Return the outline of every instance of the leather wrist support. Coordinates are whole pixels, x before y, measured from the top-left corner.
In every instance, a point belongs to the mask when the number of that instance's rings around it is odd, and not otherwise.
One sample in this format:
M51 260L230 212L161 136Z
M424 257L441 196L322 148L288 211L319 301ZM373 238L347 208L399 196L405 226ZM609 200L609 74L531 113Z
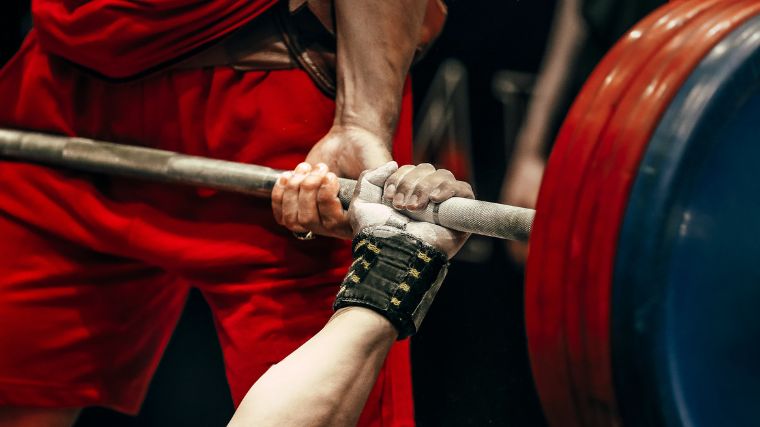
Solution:
M386 317L399 330L399 340L413 335L418 329L430 306L447 272L448 260L445 253L410 234L392 226L377 226L364 229L353 239L353 253L354 261L340 288L333 307L335 310L350 306L360 306L372 309Z

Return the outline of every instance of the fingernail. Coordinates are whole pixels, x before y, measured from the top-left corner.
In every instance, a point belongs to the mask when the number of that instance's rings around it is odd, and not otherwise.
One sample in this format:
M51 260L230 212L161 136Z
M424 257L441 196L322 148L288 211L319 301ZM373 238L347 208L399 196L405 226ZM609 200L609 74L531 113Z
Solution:
M316 169L321 172L326 172L328 169L327 165L323 163L318 163Z
M292 172L284 172L279 177L281 184L285 185L292 176L293 175Z
M437 197L439 194L440 196L441 190L437 188L433 190L432 190L430 194L428 195L431 197Z
M395 194L396 190L396 186L393 184L389 184L386 188L384 192L384 197L387 199L392 200Z
M393 201L393 203L394 207L401 208L403 207L403 204L405 199L405 195L402 193L398 193L394 196Z
M333 182L337 180L337 178L336 174L332 172L328 172L326 175L326 178L331 182Z
M296 167L294 172L303 174L307 173L311 170L311 166L307 163L303 162L299 164Z
M406 202L407 207L414 208L417 206L419 200L418 196L413 194Z

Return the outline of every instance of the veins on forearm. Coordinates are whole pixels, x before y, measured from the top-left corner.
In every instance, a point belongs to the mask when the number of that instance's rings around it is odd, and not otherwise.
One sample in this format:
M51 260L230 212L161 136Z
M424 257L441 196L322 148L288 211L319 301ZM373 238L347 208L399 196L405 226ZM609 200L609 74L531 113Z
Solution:
M338 87L335 125L360 127L371 131L389 141L394 133L398 119L404 83L415 52L421 31L427 0L335 0L338 46Z

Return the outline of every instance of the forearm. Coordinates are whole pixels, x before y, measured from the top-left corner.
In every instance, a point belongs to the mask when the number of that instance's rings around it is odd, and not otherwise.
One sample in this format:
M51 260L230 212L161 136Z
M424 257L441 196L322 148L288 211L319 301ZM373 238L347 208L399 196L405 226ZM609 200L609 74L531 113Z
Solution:
M281 362L268 370L252 387L237 410L230 426L349 426L355 424L387 354L397 335L396 329L382 316L368 309L352 307L337 312L320 332Z
M338 47L337 65L338 83L335 124L339 126L358 127L369 130L382 138L389 146L397 123L404 83L418 43L428 0L335 0Z

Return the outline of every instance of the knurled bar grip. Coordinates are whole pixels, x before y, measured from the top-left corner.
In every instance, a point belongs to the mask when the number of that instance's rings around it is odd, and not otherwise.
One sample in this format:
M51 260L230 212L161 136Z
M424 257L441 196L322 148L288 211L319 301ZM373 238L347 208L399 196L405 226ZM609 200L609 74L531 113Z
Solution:
M266 197L271 196L271 191L281 171L266 167L186 155L169 151L97 141L85 138L69 137L6 129L0 129L0 156L95 172L189 185ZM417 220L435 223L455 230L511 240L528 241L535 210L475 200L454 197L439 204L429 204L425 211L402 211L406 215ZM357 181L341 178L339 196L343 206L348 207Z

